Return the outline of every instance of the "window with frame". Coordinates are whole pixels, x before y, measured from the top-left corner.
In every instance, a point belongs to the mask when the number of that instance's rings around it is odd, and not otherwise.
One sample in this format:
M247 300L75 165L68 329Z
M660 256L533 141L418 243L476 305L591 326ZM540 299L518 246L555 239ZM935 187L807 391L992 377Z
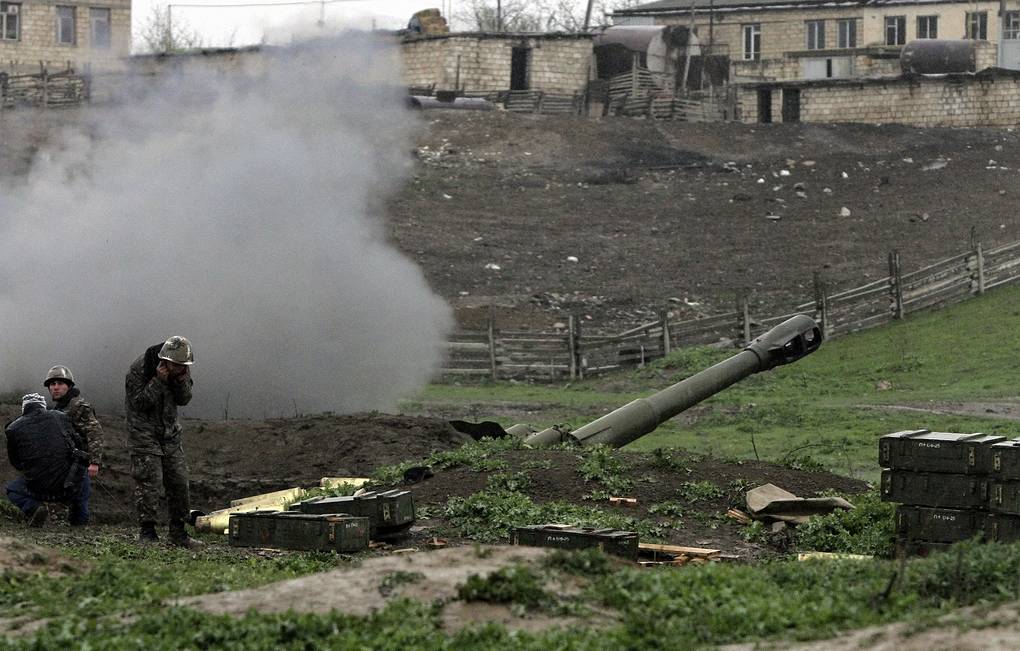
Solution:
M837 43L839 48L853 48L857 47L857 31L856 27L857 23L856 19L844 19L837 22Z
M20 33L21 3L4 2L0 2L0 40L20 40Z
M905 44L906 28L906 16L887 16L885 19L885 44L893 46Z
M58 44L67 45L75 45L75 7L67 6L56 6L56 40Z
M966 39L987 40L987 20L988 16L987 12L967 12L966 17Z
M938 39L938 15L931 15L929 16L917 16L917 33L916 37L919 39Z
M761 59L761 24L748 24L743 26L743 59L757 61Z
M111 45L111 11L109 8L89 7L90 31L90 45L94 48L108 49Z
M1004 22L1004 39L1008 39L1013 40L1020 39L1020 11L1009 11L1005 13Z
M825 20L813 20L811 21L806 21L806 45L808 50L812 50L825 49Z

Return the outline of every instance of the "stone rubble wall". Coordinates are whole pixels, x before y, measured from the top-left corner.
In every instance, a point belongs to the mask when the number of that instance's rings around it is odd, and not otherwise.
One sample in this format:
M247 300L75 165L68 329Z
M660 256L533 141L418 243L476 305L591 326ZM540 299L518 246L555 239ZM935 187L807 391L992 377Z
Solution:
M800 122L841 123L892 123L917 126L982 127L1007 127L1020 125L1020 76L1008 74L977 76L955 75L950 77L913 79L906 78L786 85L745 85L738 90L741 107L741 121L749 123L758 122L758 89L772 90L772 117L774 122L782 121L782 98L787 89L800 91Z
M437 90L450 90L461 89L471 91L506 90L510 88L511 66L513 47L525 47L529 49L528 76L528 89L567 92L583 91L594 66L592 42L589 38L512 37L496 38L490 36L452 35L445 38L429 38L404 41L401 45L404 63L404 83L410 86L426 86L434 83Z

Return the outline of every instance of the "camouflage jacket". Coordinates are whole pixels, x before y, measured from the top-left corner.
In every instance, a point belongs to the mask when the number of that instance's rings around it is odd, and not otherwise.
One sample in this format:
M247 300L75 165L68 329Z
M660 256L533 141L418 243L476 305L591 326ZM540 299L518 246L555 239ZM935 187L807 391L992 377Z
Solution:
M165 382L155 373L159 362L157 355L162 343L150 348L132 363L125 381L125 407L129 434L129 446L132 452L162 456L165 448L172 448L179 445L182 428L178 419L177 408L191 402L193 380L188 373L181 382Z
M104 441L103 428L96 417L93 407L81 397L80 391L73 386L61 399L55 402L55 408L63 412L69 416L75 432L80 438L89 456L89 464L101 465L104 448Z

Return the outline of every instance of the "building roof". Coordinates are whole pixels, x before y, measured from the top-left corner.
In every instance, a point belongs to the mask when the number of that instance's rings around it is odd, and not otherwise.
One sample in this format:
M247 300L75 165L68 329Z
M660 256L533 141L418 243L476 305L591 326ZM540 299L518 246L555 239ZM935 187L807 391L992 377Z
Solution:
M612 14L620 16L688 13L693 6L695 10L709 10L724 11L764 9L774 10L779 9L829 8L853 6L879 5L883 6L892 5L955 4L974 1L972 0L657 0L657 1L628 8L615 10Z
M438 40L454 38L500 39L517 41L523 39L544 39L548 40L561 39L593 39L596 34L588 32L456 32L434 34L420 33L406 31L401 33L403 41Z

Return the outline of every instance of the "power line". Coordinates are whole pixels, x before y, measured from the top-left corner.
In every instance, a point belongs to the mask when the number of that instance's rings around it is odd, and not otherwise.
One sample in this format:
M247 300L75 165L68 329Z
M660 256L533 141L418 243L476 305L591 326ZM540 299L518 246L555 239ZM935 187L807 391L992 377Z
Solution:
M370 0L294 0L282 2L266 2L244 3L221 4L177 3L169 3L167 7L214 8L247 7L278 6L311 5L316 5L331 4L343 2L365 2Z

